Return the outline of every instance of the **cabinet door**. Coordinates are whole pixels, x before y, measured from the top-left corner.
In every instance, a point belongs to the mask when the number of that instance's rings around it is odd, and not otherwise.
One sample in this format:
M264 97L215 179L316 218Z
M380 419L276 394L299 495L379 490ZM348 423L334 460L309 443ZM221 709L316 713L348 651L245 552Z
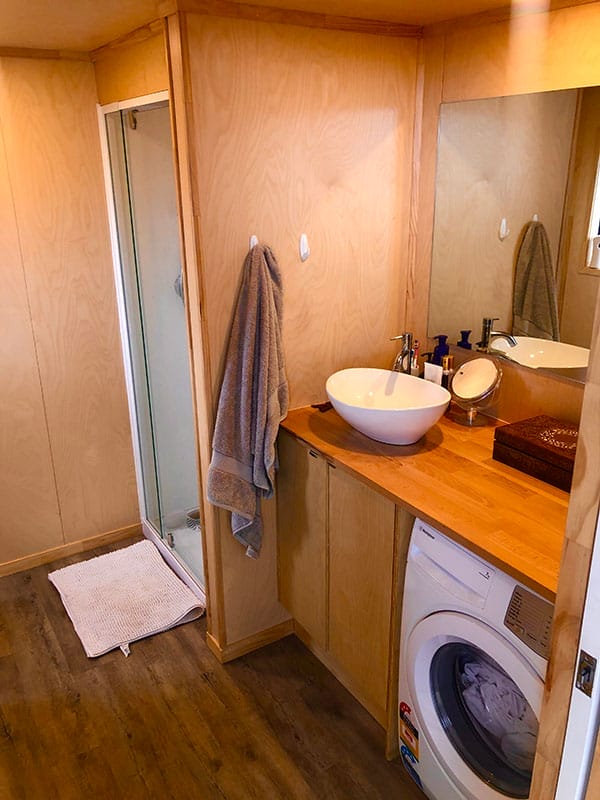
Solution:
M342 668L353 692L382 725L387 725L386 713L390 648L390 630L394 544L395 504L338 469L330 468L329 481L329 549L330 567L329 590L329 654Z
M317 646L325 650L327 641L327 465L323 457L289 435L282 431L278 441L280 465L277 480L278 538L278 573L279 599Z

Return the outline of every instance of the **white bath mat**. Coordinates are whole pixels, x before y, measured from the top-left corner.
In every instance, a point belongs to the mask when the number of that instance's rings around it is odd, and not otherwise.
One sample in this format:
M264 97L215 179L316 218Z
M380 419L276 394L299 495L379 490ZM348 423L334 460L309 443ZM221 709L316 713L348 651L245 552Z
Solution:
M61 595L61 599L88 656L96 657L118 647L128 656L130 643L197 618L203 613L204 607L196 596L169 568L152 542L145 540L131 546L54 571L48 576Z

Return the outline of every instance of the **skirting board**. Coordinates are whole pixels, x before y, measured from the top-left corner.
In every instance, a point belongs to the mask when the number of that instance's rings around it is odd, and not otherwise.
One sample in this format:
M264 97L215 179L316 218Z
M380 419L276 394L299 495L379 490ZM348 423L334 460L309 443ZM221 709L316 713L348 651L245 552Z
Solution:
M142 535L142 529L141 524L137 523L122 528L107 532L82 540L66 544L4 563L0 563L0 577L13 574L40 566L68 556L84 552L113 543L132 536Z
M208 632L206 636L207 645L211 651L221 663L226 663L246 654L286 637L294 632L293 625L293 621L290 619L270 628L248 637L225 647L221 647L215 638Z

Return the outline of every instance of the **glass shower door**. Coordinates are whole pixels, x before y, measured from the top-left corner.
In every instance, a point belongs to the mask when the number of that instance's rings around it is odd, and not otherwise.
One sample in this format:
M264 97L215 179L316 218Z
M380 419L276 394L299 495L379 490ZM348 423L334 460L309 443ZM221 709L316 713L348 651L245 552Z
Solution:
M200 584L204 585L200 526L198 515L198 477L186 318L180 264L179 235L168 102L164 102L127 111L117 111L106 115L114 193L134 393L141 483L143 487L143 516Z

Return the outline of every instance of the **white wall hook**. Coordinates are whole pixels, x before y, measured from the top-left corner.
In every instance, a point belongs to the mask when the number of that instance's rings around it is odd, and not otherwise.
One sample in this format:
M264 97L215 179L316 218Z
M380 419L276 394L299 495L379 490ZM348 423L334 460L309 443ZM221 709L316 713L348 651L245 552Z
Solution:
M498 238L502 241L507 238L510 234L510 230L508 227L506 218L502 218L499 225L498 234Z
M532 221L535 222L539 221L539 218L537 213L533 215Z
M300 237L299 244L299 248L300 258L303 262L307 260L310 254L310 248L308 242L307 235L303 233Z
M258 237L255 235L251 235L249 241L249 249L251 249L258 244Z

